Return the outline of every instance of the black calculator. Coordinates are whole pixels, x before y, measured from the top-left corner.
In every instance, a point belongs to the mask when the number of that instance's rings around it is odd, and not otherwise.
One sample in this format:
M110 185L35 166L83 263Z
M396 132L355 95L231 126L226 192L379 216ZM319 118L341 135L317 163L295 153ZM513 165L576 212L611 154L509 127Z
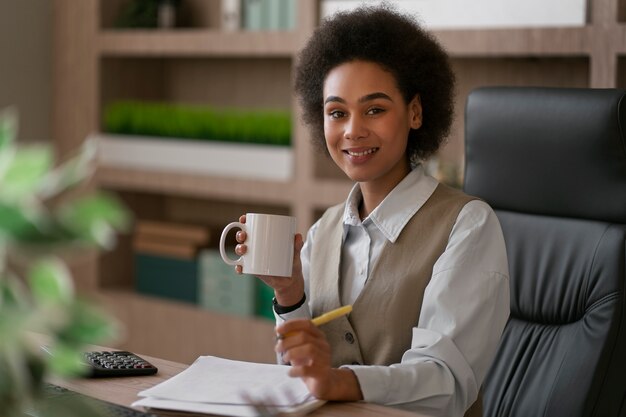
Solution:
M90 368L90 371L87 376L92 377L138 376L156 374L158 370L156 367L146 360L133 353L126 351L93 351L84 353L85 361Z

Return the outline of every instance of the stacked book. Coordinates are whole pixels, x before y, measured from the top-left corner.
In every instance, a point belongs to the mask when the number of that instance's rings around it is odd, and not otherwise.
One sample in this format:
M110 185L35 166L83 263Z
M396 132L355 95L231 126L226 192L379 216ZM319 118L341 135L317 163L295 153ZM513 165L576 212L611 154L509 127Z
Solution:
M208 245L210 238L210 232L206 227L167 222L147 221L139 221L136 228L133 243L135 255L135 287L138 292L149 295L168 298L197 304L199 300L199 266L198 255L201 249Z

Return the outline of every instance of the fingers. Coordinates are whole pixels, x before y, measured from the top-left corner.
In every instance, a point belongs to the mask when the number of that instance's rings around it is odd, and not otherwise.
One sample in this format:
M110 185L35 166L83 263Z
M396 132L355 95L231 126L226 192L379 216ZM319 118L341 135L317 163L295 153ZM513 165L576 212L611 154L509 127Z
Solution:
M239 244L235 246L235 253L240 256L244 255L247 251L247 246L244 244Z
M275 330L278 336L285 339L288 333L292 335L299 332L308 332L318 336L324 335L310 320L306 319L292 319L294 320L289 320L277 326Z
M323 375L331 368L331 349L324 334L318 329L308 320L303 319L301 320L291 320L276 328L278 334L284 337L278 340L275 349L282 357L283 361L292 365L289 374L294 377L310 377Z
M245 225L246 221L246 215L244 215L246 214L242 215L239 217L239 221L240 223L244 223Z
M245 231L241 230L237 232L235 236L238 243L244 243L247 238L247 234Z
M286 322L276 328L276 332L278 336L277 342L275 350L280 353L287 353L293 356L295 352L299 352L296 357L303 357L314 352L311 349L318 351L330 351L325 335L307 319L295 319Z

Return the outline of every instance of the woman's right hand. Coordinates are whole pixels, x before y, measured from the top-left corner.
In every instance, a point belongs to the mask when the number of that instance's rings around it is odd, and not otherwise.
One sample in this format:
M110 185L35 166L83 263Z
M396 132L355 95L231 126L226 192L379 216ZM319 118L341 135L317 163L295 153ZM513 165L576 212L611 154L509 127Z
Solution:
M294 255L291 277L271 276L256 276L267 285L274 289L276 301L280 306L291 306L299 303L304 295L304 282L300 257L300 253L303 246L303 239L301 234L297 233L294 239ZM247 248L245 242L247 235L245 231L241 230L236 233L237 244L235 248L235 253L239 256L245 255ZM243 215L239 217L239 222L245 224L247 216ZM242 274L242 266L238 265L234 267L238 274Z

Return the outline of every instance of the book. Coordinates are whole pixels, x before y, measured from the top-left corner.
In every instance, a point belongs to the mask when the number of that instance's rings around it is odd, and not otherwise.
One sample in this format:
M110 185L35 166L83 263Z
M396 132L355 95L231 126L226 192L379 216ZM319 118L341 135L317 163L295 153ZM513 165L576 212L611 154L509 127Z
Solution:
M198 288L198 261L194 259L193 260L162 256L156 256L144 253L137 253L134 258L135 262L135 289L141 294L165 298L194 304L198 304L198 297L199 293Z
M135 252L140 253L162 256L186 260L190 260L195 258L198 251L197 246L184 242L171 242L155 239L149 236L136 235L133 240L133 247Z
M245 417L259 416L259 408L254 406L261 404L268 409L283 416L307 414L326 403L312 396L301 378L293 378L288 375L289 366L238 361L211 356L201 356L187 369L167 380L138 394L142 399L132 403L134 407L206 414Z
M137 223L135 233L143 238L153 238L168 241L177 241L186 242L193 245L202 246L208 244L210 237L210 231L205 227L193 225L169 222L150 221L142 220Z
M258 280L254 276L236 273L233 266L227 265L223 260L218 250L204 249L199 254L199 303L202 308L219 312L244 316L253 316L255 312L255 292Z
M296 25L295 26L296 16L296 0L280 0L280 28L283 30L294 30Z
M242 0L243 28L247 30L255 31L265 29L264 25L263 12L263 0Z
M221 30L226 31L236 31L240 29L241 23L241 0L221 0Z
M272 30L278 30L282 29L281 24L281 5L280 0L264 0L264 11L267 17L267 20L265 29Z

